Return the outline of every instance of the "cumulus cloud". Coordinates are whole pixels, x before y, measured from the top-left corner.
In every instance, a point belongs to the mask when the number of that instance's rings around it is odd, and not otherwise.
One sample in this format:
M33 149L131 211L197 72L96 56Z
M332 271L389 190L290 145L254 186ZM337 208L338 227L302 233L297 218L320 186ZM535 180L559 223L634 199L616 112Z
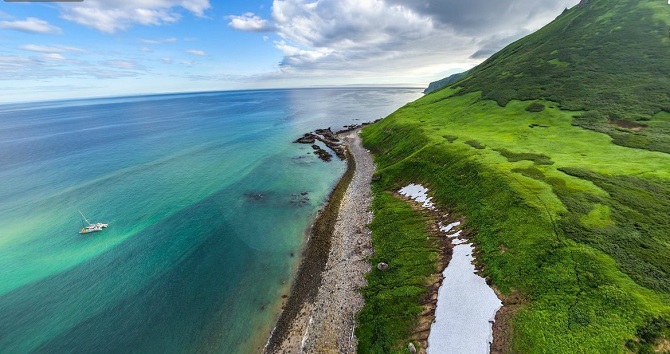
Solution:
M229 26L238 30L253 31L257 28L272 28L282 39L274 42L275 46L284 56L279 66L281 73L272 77L305 77L318 75L324 77L336 75L354 77L386 78L391 77L412 79L412 75L432 79L441 74L468 69L511 42L549 22L565 8L577 4L580 0L509 0L503 1L479 0L273 0L271 19L263 19L252 13L230 17ZM233 19L238 19L239 23L233 24Z
M5 29L12 30L29 33L44 34L62 34L62 30L55 26L51 25L46 21L33 17L29 17L25 20L9 21L0 21L0 29Z
M252 32L269 32L275 29L271 22L258 16L253 13L249 12L244 14L240 16L227 16L230 21L228 25L236 30Z
M388 6L383 0L322 0L315 2L309 2L302 0L274 0L272 15L279 35L298 44L313 47L327 47L345 49L393 44L397 42L416 39L429 34L433 29L433 24L430 17L421 15L402 6Z
M368 71L373 72L381 69L402 52L416 52L417 48L413 45L434 34L433 20L399 5L390 6L381 0L322 0L315 2L309 2L298 0L275 0L272 11L273 20L277 33L283 40L275 42L276 47L285 55L279 67L286 73L296 74L301 69L318 70L341 70L341 73Z
M107 33L112 33L129 28L134 25L152 25L156 26L174 23L180 20L184 10L202 18L205 11L211 7L208 0L116 0L112 1L104 0L88 0L83 2L61 4L62 18Z
M521 28L533 29L546 23L567 7L577 4L580 0L507 0L503 1L481 0L386 0L391 4L404 6L430 17L438 23L452 28L459 32L470 34L490 34L496 31L501 31L517 30Z

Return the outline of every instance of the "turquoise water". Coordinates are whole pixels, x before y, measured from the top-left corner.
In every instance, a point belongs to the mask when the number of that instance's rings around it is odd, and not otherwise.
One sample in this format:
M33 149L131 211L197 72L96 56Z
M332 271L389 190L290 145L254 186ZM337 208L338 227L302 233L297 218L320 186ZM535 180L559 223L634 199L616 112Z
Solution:
M383 117L421 94L415 89L315 89L252 91L144 96L0 106L0 317L0 352L225 352L257 352L269 334L296 267L306 229L346 166L340 160L325 164L310 153L311 147L290 142L307 131L330 126L334 128ZM79 209L93 222L109 223L109 229L88 235L77 234L82 224Z

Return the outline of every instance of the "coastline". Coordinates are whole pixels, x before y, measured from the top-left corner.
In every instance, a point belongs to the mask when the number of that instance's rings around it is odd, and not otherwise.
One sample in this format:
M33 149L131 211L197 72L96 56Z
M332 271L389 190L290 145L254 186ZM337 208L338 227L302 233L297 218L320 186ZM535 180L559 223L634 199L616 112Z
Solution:
M372 220L369 208L371 201L370 181L374 170L372 158L363 147L359 135L360 128L338 134L347 144L347 170L332 192L325 207L321 211L312 225L301 263L291 289L290 294L264 349L265 353L289 353L318 351L355 352L357 343L354 334L356 315L364 303L359 289L365 285L365 275L370 267L366 259L372 254L371 237L366 225Z

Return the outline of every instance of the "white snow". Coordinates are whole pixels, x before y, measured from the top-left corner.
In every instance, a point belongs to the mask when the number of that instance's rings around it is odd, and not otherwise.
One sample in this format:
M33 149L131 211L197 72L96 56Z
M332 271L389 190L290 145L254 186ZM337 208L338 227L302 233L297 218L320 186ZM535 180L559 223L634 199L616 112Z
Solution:
M454 222L446 226L442 226L440 223L440 231L447 233L450 231L455 227L460 226L461 223L457 221L458 222Z
M432 354L444 353L475 354L482 354L489 353L490 345L493 338L492 333L492 323L498 310L503 305L491 288L486 284L485 279L476 274L472 256L473 246L458 238L454 243L453 256L448 266L443 273L444 277L443 283L438 292L438 299L436 311L436 320L433 324L429 335L427 353Z
M462 230L458 230L456 233L447 235L447 237L452 238L452 244L457 245L455 244L460 244L466 242L467 242L467 240L459 238L462 233Z
M399 190L400 194L408 197L418 202L422 203L422 207L433 210L435 208L432 202L432 197L428 197L427 194L429 190L421 185L415 184L411 184Z
M444 279L438 293L435 322L432 324L428 340L427 353L432 354L450 353L469 354L488 354L493 337L492 332L492 324L498 311L502 305L495 293L486 283L485 279L477 274L473 262L473 245L466 239L460 238L463 230L453 230L462 224L454 222L446 226L439 224L439 229L452 239L453 249L452 259L443 273ZM427 196L428 189L418 184L411 184L399 190L399 193L421 203L423 207L432 210L436 209L431 198Z

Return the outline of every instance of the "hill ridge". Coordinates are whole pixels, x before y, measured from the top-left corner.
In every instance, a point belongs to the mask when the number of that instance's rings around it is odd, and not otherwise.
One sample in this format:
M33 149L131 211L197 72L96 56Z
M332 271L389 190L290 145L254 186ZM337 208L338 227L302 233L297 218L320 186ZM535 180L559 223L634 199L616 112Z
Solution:
M505 305L515 308L499 343L505 343L504 353L665 353L670 349L670 143L670 7L665 0L587 0L564 12L544 28L509 45L469 72L466 77L401 108L387 118L362 130L365 145L374 155L378 171L373 185L375 218L372 229L376 253L404 257L407 251L393 237L412 235L427 240L425 216L403 211L403 201L392 197L399 187L418 182L430 189L434 204L453 210L450 215L465 218L477 248L477 262L483 275L503 294ZM425 274L388 257L394 273L411 279L411 288L374 272L367 277L374 288L365 289L367 313L375 313L374 319L358 328L360 348L369 348L369 352L400 352L412 338L411 315L421 313L422 284L430 283L430 268ZM412 255L416 264L430 264L440 249L437 245ZM398 318L395 305L402 304L403 319Z
M511 44L470 71L468 76L456 84L462 88L459 94L481 91L483 99L491 99L503 107L511 100L545 100L558 103L561 109L576 112L573 124L610 135L617 145L670 153L670 121L665 115L670 113L670 6L661 1L643 0L583 0L581 3L566 11L544 28Z

